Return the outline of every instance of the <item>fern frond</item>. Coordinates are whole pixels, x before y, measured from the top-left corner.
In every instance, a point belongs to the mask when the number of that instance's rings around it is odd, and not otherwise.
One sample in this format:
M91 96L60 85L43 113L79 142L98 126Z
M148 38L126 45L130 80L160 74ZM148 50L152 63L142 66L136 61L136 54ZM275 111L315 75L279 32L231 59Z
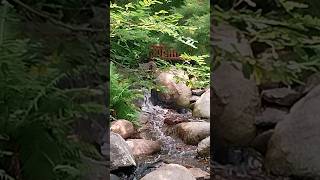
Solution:
M3 169L0 169L0 180L14 180L16 179L6 173Z

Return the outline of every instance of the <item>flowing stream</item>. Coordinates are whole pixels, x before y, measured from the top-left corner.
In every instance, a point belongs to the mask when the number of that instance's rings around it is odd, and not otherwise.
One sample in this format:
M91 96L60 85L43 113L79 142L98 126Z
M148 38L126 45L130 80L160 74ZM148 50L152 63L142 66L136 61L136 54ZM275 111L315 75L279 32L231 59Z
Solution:
M199 168L209 173L209 160L202 158L198 158L196 150L197 146L187 145L182 142L175 134L174 126L168 126L164 123L164 119L168 117L176 117L185 118L189 121L204 121L193 117L192 116L191 110L183 114L178 113L176 110L170 109L165 108L160 105L154 105L152 102L152 98L150 93L145 93L144 100L143 104L141 108L141 113L140 115L145 117L146 121L145 122L141 122L142 126L140 134L145 139L160 141L161 145L161 151L158 153L150 156L146 156L136 157L137 166L133 173L122 177L127 180L137 180L153 170L163 163L172 163L181 165L187 167L192 167Z

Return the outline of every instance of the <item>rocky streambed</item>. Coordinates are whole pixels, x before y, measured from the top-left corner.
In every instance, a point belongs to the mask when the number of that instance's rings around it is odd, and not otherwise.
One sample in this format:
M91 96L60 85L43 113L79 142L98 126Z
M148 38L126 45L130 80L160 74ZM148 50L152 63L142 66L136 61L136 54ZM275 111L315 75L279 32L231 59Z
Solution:
M313 75L307 80L305 85L294 87L286 87L280 84L276 86L265 84L257 86L253 80L244 78L240 64L223 63L215 71L213 75L214 86L209 89L190 90L183 84L174 82L173 77L179 74L186 78L182 73L165 73L158 76L157 83L166 86L172 93L166 94L146 92L145 98L140 105L141 111L139 121L141 126L137 128L125 120L117 120L111 123L111 171L113 178L124 179L141 179L145 180L180 179L249 180L294 180L319 179L320 175L319 157L320 117L319 111L320 103L320 79L318 74ZM212 150L215 155L209 164L210 136L210 126L214 123L211 133L215 138L215 146ZM212 105L212 116L210 119L210 94Z
M128 180L133 179L155 180L165 176L176 177L176 179L210 179L209 175L210 171L209 165L210 123L207 119L196 118L192 116L192 112L187 110L180 114L176 110L164 108L162 106L152 104L151 93L146 93L142 106L139 120L141 127L135 129L133 125L128 121L124 120L118 120L113 122L111 128L113 132L111 136L111 159L114 163L112 168L112 173L120 179L124 179ZM118 152L122 151L126 153Z

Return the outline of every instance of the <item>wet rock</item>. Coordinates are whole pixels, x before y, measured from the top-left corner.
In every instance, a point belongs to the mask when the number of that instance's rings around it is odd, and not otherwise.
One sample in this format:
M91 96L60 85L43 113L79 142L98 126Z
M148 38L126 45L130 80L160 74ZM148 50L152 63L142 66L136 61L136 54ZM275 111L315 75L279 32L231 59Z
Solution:
M121 180L119 177L113 174L110 174L110 180Z
M319 109L320 105L320 85L318 85L303 98L296 103L291 109L290 112L283 121L279 122L276 127L268 145L265 164L268 170L277 175L292 175L306 177L313 177L310 179L320 179L320 155L319 157L320 149L320 113Z
M136 164L134 158L134 157L130 148L124 139L118 134L111 132L110 133L110 156L111 166L111 170L113 170L117 169L121 167L125 167L136 166ZM106 152L104 153L109 153L107 152Z
M298 92L292 89L288 88L278 88L274 89L271 89L262 91L262 98L266 101L270 103L272 103L284 106L291 106L300 98L301 94Z
M220 148L224 144L226 146L247 146L252 141L256 134L255 118L260 106L260 99L257 87L254 81L245 78L241 70L241 65L227 62L223 62L213 73L213 77L214 87L213 85L211 95L213 104L212 107L214 126L215 140ZM223 153L225 150L221 150Z
M192 95L197 96L201 96L205 91L206 93L206 89L192 89Z
M196 180L196 179L188 169L183 166L176 164L168 164L163 166L151 172L142 178L141 180Z
M178 124L184 122L188 122L188 119L183 117L177 116L172 116L174 115L170 116L169 116L164 119L164 123L169 125L173 125Z
M149 140L143 139L129 139L126 141L129 146L130 147L132 151L134 156L143 155L151 155L160 151L161 149L160 143L156 141Z
M112 132L119 134L121 137L125 139L131 137L135 132L134 126L130 121L124 120L116 120L111 123L111 128L110 128Z
M210 174L204 171L199 168L190 168L188 169L191 173L196 179L197 180L209 180L210 178Z
M273 129L269 129L271 130L268 130L258 135L257 136L253 141L252 143L252 147L258 151L262 154L265 154L267 150L268 143L270 139L273 134L274 130Z
M195 117L210 118L210 89L203 94L201 96L196 102L193 109L193 116Z
M279 122L283 120L287 113L287 112L278 109L272 108L266 108L261 115L256 117L256 123L257 127L273 127Z
M177 70L171 70L168 72L162 72L158 75L156 79L156 83L159 85L164 86L167 92L157 92L159 99L163 102L167 104L176 104L177 106L184 107L189 107L190 103L190 99L192 95L191 93L191 89L190 88L186 86L186 81L188 77L186 75L182 70L182 72Z
M178 136L187 144L194 145L196 145L202 140L210 135L210 123L208 122L184 122L186 123L181 123L176 125L176 128Z
M190 102L190 103L194 103L195 102L199 99L200 99L200 96L193 95L192 97L191 95Z
M197 152L200 157L209 157L210 155L210 136L204 139L199 143L197 148Z

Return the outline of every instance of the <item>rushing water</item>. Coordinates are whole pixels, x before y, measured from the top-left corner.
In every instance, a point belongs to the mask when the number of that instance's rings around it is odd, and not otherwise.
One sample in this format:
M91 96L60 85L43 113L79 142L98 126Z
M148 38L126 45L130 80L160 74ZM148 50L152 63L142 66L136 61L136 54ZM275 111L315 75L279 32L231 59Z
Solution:
M150 131L152 131L153 139L156 139L162 142L162 149L161 154L166 156L175 157L181 157L186 156L195 158L196 152L195 150L196 146L192 146L184 144L181 140L173 135L175 133L169 133L165 130L171 128L171 131L175 131L173 127L169 127L164 123L164 119L169 116L173 117L173 118L178 116L185 119L188 119L188 121L200 121L200 119L192 117L192 113L190 111L183 114L178 113L174 110L165 108L160 105L154 105L151 100L151 93L146 93L144 98L144 102L142 106L142 113L148 114L148 123L150 123L151 127Z
M162 150L168 152L168 154L171 154L175 152L175 141L172 137L165 134L162 129L164 125L164 121L165 115L166 114L168 113L168 109L165 109L158 105L153 105L151 101L151 94L147 93L146 93L144 98L144 102L141 109L143 111L140 113L147 113L149 118L149 123L151 124L154 136L154 138L161 141L162 143Z
M151 94L147 92L144 97L144 101L141 107L141 115L146 116L147 122L141 126L149 126L143 130L146 135L142 138L156 140L161 142L161 151L158 153L150 156L136 157L137 167L131 175L123 176L123 179L129 180L133 180L140 179L144 175L152 170L156 168L156 164L161 163L173 163L188 167L196 167L209 172L209 165L208 160L197 158L196 148L197 146L186 145L178 138L171 133L168 133L167 130L170 129L174 132L173 126L168 126L164 123L164 119L169 116L175 117L177 116L181 117L186 118L190 121L201 121L198 119L193 117L191 112L181 114L174 110L165 108L160 105L155 105L152 103Z

